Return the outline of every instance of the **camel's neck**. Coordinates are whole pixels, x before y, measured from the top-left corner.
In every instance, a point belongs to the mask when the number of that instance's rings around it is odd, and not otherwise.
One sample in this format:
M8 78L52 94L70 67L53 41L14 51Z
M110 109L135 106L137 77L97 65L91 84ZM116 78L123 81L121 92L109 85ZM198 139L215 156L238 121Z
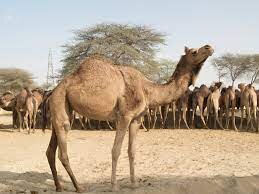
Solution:
M185 65L186 61L182 59L181 59L178 64L174 73L171 78L169 82L165 84L157 84L153 83L148 86L147 87L147 95L148 105L150 106L154 106L166 104L178 99L188 88L192 82L192 78L193 74L192 70L188 70L185 68L189 65Z

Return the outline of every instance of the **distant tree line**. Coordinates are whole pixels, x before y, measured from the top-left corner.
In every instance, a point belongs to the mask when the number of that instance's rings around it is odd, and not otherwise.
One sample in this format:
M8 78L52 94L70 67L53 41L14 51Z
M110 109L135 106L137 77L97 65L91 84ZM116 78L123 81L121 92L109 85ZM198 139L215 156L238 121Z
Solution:
M212 64L216 70L217 72L218 80L221 81L221 79L230 79L232 83L233 86L235 82L235 81L243 77L243 76L247 76L246 79L250 80L251 85L252 84L259 81L258 79L259 71L259 54L236 54L226 53L219 57L215 58L212 60Z
M62 60L63 65L59 72L58 79L61 79L68 74L74 71L83 60L92 55L95 54L103 55L111 60L117 65L129 65L139 70L150 79L158 83L164 83L170 78L176 66L176 62L170 59L158 58L157 53L159 52L160 46L165 44L165 34L161 33L150 27L141 25L110 24L103 23L79 30L74 31L74 36L72 40L63 46L64 56ZM235 81L247 75L246 79L250 79L250 83L259 82L259 54L255 54L251 55L226 53L212 60L212 64L216 71L219 82L223 79L231 80L233 86ZM32 74L25 70L13 68L2 68L0 71L0 93L10 90L17 93L22 87L31 87L35 86ZM42 86L45 90L53 88L54 86L44 83Z
M8 90L15 93L21 90L22 88L27 87L31 87L35 86L35 83L34 83L32 74L25 70L16 68L0 68L0 94L5 92Z

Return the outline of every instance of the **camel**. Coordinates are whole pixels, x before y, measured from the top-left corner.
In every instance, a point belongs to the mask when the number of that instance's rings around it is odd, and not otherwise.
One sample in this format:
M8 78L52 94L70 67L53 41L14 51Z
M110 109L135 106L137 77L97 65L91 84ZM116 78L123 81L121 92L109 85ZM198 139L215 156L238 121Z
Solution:
M4 93L3 94L0 98L0 107L5 110L8 111L12 111L13 113L13 127L14 129L16 125L17 127L17 112L15 110L15 106L16 102L15 95L10 91L8 91Z
M231 119L233 128L237 131L237 128L235 122L235 116L236 98L235 92L232 85L227 88L222 88L221 93L220 100L219 98L220 114L220 120L222 125L223 114L225 113L226 115L226 123L225 128L228 129L229 127L229 111L231 111Z
M190 129L188 125L186 117L186 113L190 106L190 99L191 93L192 93L190 89L188 89L177 101L176 103L179 114L178 112L179 117L178 120L178 128L181 128L181 120L183 120L185 125L187 129Z
M209 89L206 85L202 84L199 88L197 87L195 87L192 93L191 98L191 110L192 108L191 125L193 129L194 127L194 121L197 108L198 105L200 112L200 116L202 123L205 128L208 128L204 118L204 111L207 105L207 99L210 93L211 93Z
M17 111L19 120L19 130L21 133L22 127L22 112L25 112L23 120L26 128L28 130L28 134L30 134L33 121L34 114L36 114L36 110L35 109L36 105L36 101L31 91L26 87L27 88L22 89L20 93L16 96L16 103L15 110ZM36 129L33 129L33 133L34 131Z
M257 96L255 90L251 84L248 84L246 87L244 83L240 83L239 85L238 83L238 88L239 88L241 93L240 102L241 116L241 120L239 128L242 129L243 125L244 111L244 107L246 111L246 122L247 120L246 126L246 130L248 130L249 124L251 124L251 128L255 131L259 130L258 129L258 124L256 115L257 107ZM253 116L254 121L256 124L256 129L254 129L254 127L253 123L251 119L251 113Z
M33 99L34 103L33 106L34 104L33 111L34 109L33 116L33 131L35 131L37 114L39 109L41 110L40 105L41 107L43 99L44 91L44 90L40 88L36 88L31 91L33 95Z
M207 58L213 54L213 47L206 45L198 49L190 49L185 46L185 53L178 63L175 71L168 82L164 84L158 84L148 80L145 76L136 69L126 66L119 66L101 56L95 56L89 57L83 61L76 71L63 79L55 88L49 100L53 130L48 148L46 154L54 180L56 191L61 191L62 189L57 173L55 161L57 146L59 151L58 157L69 175L77 192L83 192L77 181L71 169L67 151L67 135L70 128L69 115L73 109L80 114L90 119L115 121L116 125L116 133L112 151L112 170L111 177L112 191L118 191L119 187L116 177L117 164L121 151L122 144L127 130L129 130L128 152L130 171L130 179L132 186L136 187L135 170L134 165L136 148L135 143L137 131L141 124L141 118L148 108L166 104L178 99L187 89L190 85L194 84L201 69Z
M217 122L220 128L223 129L224 129L222 125L219 120L218 114L219 110L219 104L220 94L221 96L220 88L222 84L221 82L217 82L214 84L215 85L210 87L211 92L209 96L208 95L207 104L207 124L209 120L209 116L212 114L214 114L214 126L215 130L217 128L216 123Z

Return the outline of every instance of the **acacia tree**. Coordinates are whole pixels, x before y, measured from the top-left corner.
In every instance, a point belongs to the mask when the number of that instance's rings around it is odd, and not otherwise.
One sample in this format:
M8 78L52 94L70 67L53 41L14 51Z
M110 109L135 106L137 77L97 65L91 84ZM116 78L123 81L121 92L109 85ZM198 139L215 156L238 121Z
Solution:
M158 51L160 45L165 43L165 38L164 34L158 32L153 29L146 26L115 24L100 24L85 29L79 30L74 32L74 38L71 42L64 45L64 51L63 66L60 73L62 77L71 72L75 69L82 60L94 54L100 54L112 60L114 63L119 65L124 64L130 65L140 70L146 75L150 77L152 73L156 68L157 62L155 59L156 52Z
M251 79L250 83L252 84L256 82L258 82L259 70L259 54L253 54L255 55L250 55L249 58L250 58L249 63L250 65L248 75L252 76L251 77Z
M174 61L170 59L159 59L156 67L153 73L152 74L152 78L150 78L158 83L164 83L168 81L176 67L177 63Z
M35 85L34 80L33 82L33 77L31 73L23 69L11 68L1 68L0 71L0 92L2 93L7 91L8 90L9 90L16 93L17 92L21 90L22 88L27 87L31 87Z
M220 65L220 60L218 58L214 58L213 60L212 58L212 64L216 71L217 72L218 82L220 82L223 80L221 79L227 77L227 73L225 69Z
M227 53L213 60L212 64L219 72L217 73L221 75L217 75L221 78L223 77L230 78L232 82L232 86L234 86L235 81L239 78L240 78L245 74L249 72L250 66L250 59L247 55L233 54Z

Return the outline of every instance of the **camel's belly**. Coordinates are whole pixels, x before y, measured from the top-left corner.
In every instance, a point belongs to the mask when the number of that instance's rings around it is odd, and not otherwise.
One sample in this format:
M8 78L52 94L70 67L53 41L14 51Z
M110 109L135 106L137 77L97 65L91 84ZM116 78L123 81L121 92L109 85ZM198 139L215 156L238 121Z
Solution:
M116 115L116 107L118 96L113 94L115 93L111 91L107 88L99 91L97 90L93 92L89 92L89 90L87 89L75 90L71 90L68 94L68 99L71 106L75 111L84 116L91 119L102 120L114 120Z

